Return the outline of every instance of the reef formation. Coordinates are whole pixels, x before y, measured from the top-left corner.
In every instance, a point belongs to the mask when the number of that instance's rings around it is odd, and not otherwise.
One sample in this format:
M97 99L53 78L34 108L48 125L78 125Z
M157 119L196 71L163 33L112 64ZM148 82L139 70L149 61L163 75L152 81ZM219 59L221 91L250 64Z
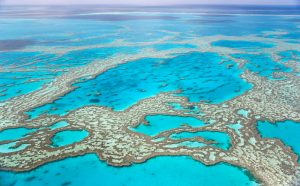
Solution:
M268 121L272 122L289 120L300 122L300 80L299 76L300 68L299 59L292 59L282 64L292 70L288 72L272 72L273 80L243 68L249 61L237 57L233 54L258 54L265 53L269 54L274 62L281 63L279 53L285 51L300 48L300 44L285 42L279 39L255 36L225 36L219 35L202 37L177 42L168 37L153 42L133 43L120 40L111 43L84 47L89 48L132 46L149 46L169 42L177 44L193 44L197 48L172 49L160 51L148 47L135 54L120 54L104 59L96 60L89 64L79 67L72 68L58 76L51 82L39 89L29 93L15 97L0 103L0 131L23 127L36 130L20 139L1 141L0 145L15 142L14 148L24 144L28 145L22 150L1 154L0 164L1 170L24 171L31 170L46 163L68 157L83 155L89 153L96 153L100 159L114 166L126 166L136 163L140 163L156 156L188 156L207 165L213 165L220 162L225 162L249 170L259 182L265 185L288 185L295 184L297 170L299 165L297 156L290 148L277 139L262 138L257 131L256 126L257 121ZM211 103L207 101L192 102L180 94L181 90L160 93L151 97L143 99L123 111L118 111L102 106L86 106L73 110L62 116L45 114L33 119L29 118L26 112L32 109L52 102L76 88L71 85L75 82L90 80L110 69L135 60L145 58L152 58L169 59L175 56L190 52L214 52L226 57L236 63L243 72L240 78L253 85L251 89L238 96L221 103ZM161 132L153 137L131 130L142 123L147 124L146 117L151 115L164 115L190 117L203 121L206 125L198 127L192 127L184 123L179 127ZM201 131L224 132L230 136L230 146L227 151L212 145L215 141L199 137L175 139L171 136L184 132L195 133ZM212 43L220 40L274 43L274 47L249 52L233 48L218 46L212 46ZM85 130L89 135L82 140L66 146L51 147L51 139L57 132L66 131ZM41 51L61 55L70 51L83 50L82 46L76 47L54 48L45 48L37 46L28 46L21 50L28 51ZM199 147L192 147L181 145L186 142L197 142L205 145ZM62 121L67 122L67 125L53 129L49 126ZM4 72L14 72L14 68L1 67L0 70Z

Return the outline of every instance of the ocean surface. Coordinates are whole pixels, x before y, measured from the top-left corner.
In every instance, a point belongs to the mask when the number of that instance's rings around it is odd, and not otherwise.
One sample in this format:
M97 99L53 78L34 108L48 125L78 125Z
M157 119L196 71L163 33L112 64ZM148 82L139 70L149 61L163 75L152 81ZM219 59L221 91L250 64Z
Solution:
M276 43L253 41L216 39L211 46L236 51L231 57L244 59L248 62L241 68L231 58L224 56L221 52L197 51L197 43L179 43L184 40L190 40L200 37L210 37L217 38L222 35L236 37L251 35L273 39L280 39L292 43L300 43L300 11L298 7L284 6L280 7L260 6L223 6L143 7L97 7L85 6L55 7L33 7L9 6L0 8L0 104L14 98L40 89L51 82L58 76L76 67L81 67L97 60L102 60L122 54L133 55L148 49L160 51L191 49L188 53L175 53L173 57L163 58L143 58L119 65L104 72L92 79L82 80L71 85L76 88L50 103L26 111L29 120L45 114L58 115L62 116L78 108L89 105L105 106L117 111L123 111L143 99L151 97L163 92L182 90L176 95L187 97L190 102L206 101L210 103L221 103L250 91L253 85L240 78L243 71L248 70L266 78L277 80L272 77L272 72L288 72L292 70L284 65L289 59L300 60L300 49L288 50L278 53L280 64L265 51L276 47ZM146 162L125 167L117 167L109 166L94 154L83 155L48 163L30 171L24 172L0 171L0 186L81 185L161 185L202 185L211 186L254 185L258 184L249 171L232 165L223 163L207 166L188 157L182 156L175 157L169 156L152 158ZM205 126L203 122L195 118L163 115L155 115L144 118L150 125L141 124L129 130L145 135L154 136L163 131L179 127L183 122L192 127ZM276 138L292 148L295 153L300 155L299 140L295 131L299 131L299 123L285 121L274 124L262 121L257 123L257 129L263 138ZM230 149L231 143L230 137L226 133L210 131L192 133L185 132L172 135L172 139L199 137L216 141L212 146L225 150ZM66 130L56 133L51 140L51 148L66 146L84 139L89 133L84 130ZM40 126L34 129L20 128L0 131L0 142L7 140L18 140L44 127ZM28 144L24 144L14 148L15 142L0 144L0 154L24 150ZM65 120L48 127L52 130L69 125ZM193 148L205 146L205 144L191 142L177 145L187 146Z

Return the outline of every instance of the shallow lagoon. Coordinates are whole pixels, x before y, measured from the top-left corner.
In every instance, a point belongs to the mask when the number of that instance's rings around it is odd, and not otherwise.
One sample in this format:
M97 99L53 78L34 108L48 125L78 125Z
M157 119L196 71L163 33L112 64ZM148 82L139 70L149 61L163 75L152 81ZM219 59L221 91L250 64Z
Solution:
M280 57L281 57L280 62L286 62L290 60L294 60L299 62L300 60L300 51L294 50L286 50L288 51L283 51L279 53Z
M206 125L202 121L197 119L193 117L184 117L164 115L152 115L145 118L147 124L141 124L134 128L129 128L133 131L136 132L153 137L164 131L171 130L169 129L179 128L183 125L187 125L194 128L199 127ZM170 138L175 140L182 139L188 139L196 137L201 137L206 140L215 142L210 145L220 148L224 150L228 150L230 146L230 137L226 133L214 131L201 131L193 133L189 132L183 132L170 135ZM172 148L180 146L185 146L193 148L206 146L206 144L194 141L184 141L186 142L181 142L177 144L169 145L168 147ZM164 140L159 138L153 141L160 140Z
M182 127L180 126L184 124L193 127L199 127L204 126L203 122L193 117L182 117L178 116L160 115L155 115L151 116L147 116L145 119L148 123L147 124L143 124L143 123L139 125L135 128L132 128L133 131L145 134L145 135L154 136L160 133L161 132L172 129Z
M63 55L47 55L43 53L35 52L8 52L0 53L0 65L5 65L12 66L15 71L21 70L18 72L0 72L0 102L16 96L22 95L31 92L40 88L47 83L52 81L55 77L62 74L62 71L66 71L71 68L83 66L96 60L100 60L118 54L134 54L138 52L141 48L133 47L107 47L105 48L94 48L75 51L68 52Z
M83 130L66 130L64 131L60 131L54 134L54 135L51 139L51 146L53 147L57 147L66 146L80 141L87 137L89 133L87 131Z
M1 141L12 140L18 140L24 137L25 137L31 133L32 133L41 129L47 128L51 130L53 130L67 126L69 124L65 121L59 121L50 126L46 127L41 126L40 128L25 128L23 127L19 128L15 128L7 129L0 131L0 143Z
M21 144L17 146L15 145L17 145L16 142L9 142L11 143L1 144L0 147L0 154L3 153L10 153L23 150L31 144Z
M40 88L45 84L51 81L56 76L60 74L59 72L40 71L28 72L24 71L26 72L14 72L16 73L4 72L0 73L0 102L1 102L8 99L31 92Z
M42 113L47 112L51 114L64 114L69 111L85 105L101 105L111 107L115 110L123 110L142 99L152 96L160 92L173 91L180 89L183 91L180 95L186 96L192 101L208 100L214 102L221 102L239 95L252 87L239 77L241 71L237 69L236 65L232 62L214 53L202 53L194 52L175 57L170 59L154 59L148 58L139 60L125 64L120 65L101 74L94 79L84 82L76 84L78 88L50 104L34 109L28 113L31 117L35 117ZM232 65L231 69L227 69L227 65Z
M245 65L245 69L249 70L256 73L261 76L267 77L267 78L271 79L273 78L272 75L273 72L289 72L292 70L284 65L274 61L272 59L269 55L265 54L233 54L232 56L236 58L247 60L247 62Z
M227 164L219 164L212 166L206 166L188 157L159 157L150 159L146 163L136 164L132 166L120 168L109 166L104 162L99 160L97 156L93 154L73 158L69 158L44 165L32 171L22 173L0 172L0 179L2 182L3 186L7 186L13 184L16 186L20 186L55 185L72 185L76 186L85 185L91 185L116 186L125 185L130 186L143 185L147 186L176 185L181 186L200 185L217 186L221 185L225 186L240 185L257 185L253 179L249 175L247 171L238 168Z
M32 132L33 132L37 129L20 128L16 128L14 129L7 129L0 132L0 143L1 141L12 140L17 140L23 137L24 137Z
M299 139L300 124L299 122L287 121L273 123L261 121L257 123L257 128L261 136L265 138L275 138L279 139L286 145L291 147L294 152L298 155L298 157L300 156L300 137ZM298 158L298 162L300 162L300 158L299 158Z
M201 131L193 133L189 132L183 132L170 135L171 139L180 139L197 137L201 137L205 139L206 140L212 140L216 143L210 144L213 146L220 148L224 150L228 150L230 146L230 138L227 133L212 131Z

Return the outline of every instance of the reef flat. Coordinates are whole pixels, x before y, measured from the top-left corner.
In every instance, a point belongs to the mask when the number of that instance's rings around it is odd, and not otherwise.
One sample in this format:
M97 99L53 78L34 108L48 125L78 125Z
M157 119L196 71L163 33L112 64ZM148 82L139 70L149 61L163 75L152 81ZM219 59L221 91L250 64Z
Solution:
M59 72L50 81L35 89L23 94L13 96L0 102L0 135L0 154L0 170L20 172L32 170L49 162L89 154L96 154L99 159L112 166L121 167L143 162L158 156L187 156L206 165L214 166L219 163L227 163L248 170L260 185L290 185L297 184L297 172L299 167L298 156L294 150L278 138L266 138L261 136L256 126L259 121L278 122L289 120L300 123L300 72L299 57L296 52L286 56L281 55L287 51L298 51L300 44L281 37L284 33L276 31L264 31L254 34L231 35L215 34L208 36L193 35L189 38L181 38L184 32L176 31L162 31L172 35L159 37L150 41L139 42L114 39L106 43L74 46L44 46L38 43L18 48L18 52L39 52L54 55L58 58L72 52L81 51L92 48L100 49L112 47L139 47L133 52L117 52L113 55L92 59L83 65L64 68L52 67ZM144 65L136 61L147 59L158 59L159 63L152 63L149 75L141 76L141 81L149 82L150 88L157 79L161 83L158 89L132 102L122 110L116 110L96 100L90 104L85 103L80 106L67 111L56 105L56 109L64 114L41 112L32 117L28 114L48 104L52 104L78 89L76 85L84 88L86 82L94 80L111 70L129 68L123 65L133 64L129 70L140 72L141 68L134 68L134 65ZM152 73L160 66L176 65L172 73L178 68L186 68L180 65L197 54L194 62L208 63L197 58L203 58L207 53L220 55L220 61L212 66L203 66L209 70L199 76L189 77L181 70L176 81L180 86L167 90L168 83L158 78L159 74ZM233 79L237 76L229 76L229 82L233 81L240 87L230 86L220 92L225 95L221 101L215 102L209 97L204 100L201 94L210 95L226 85L222 84L212 88L199 86L199 93L194 89L197 83L220 81L210 77L201 81L207 74L222 65L224 71L238 68L240 81ZM36 62L37 67L1 64L0 73L17 73L40 68ZM148 133L143 131L161 124L166 126ZM171 47L165 44L166 49L162 50L156 45L171 43L181 47ZM9 130L19 130L20 134L15 136L9 135ZM130 85L141 93L149 90ZM104 92L100 91L95 93L96 99L105 99L99 96ZM200 100L189 99L189 95L196 94ZM157 124L151 122L151 117L160 116L160 119L154 120ZM129 99L134 94L124 94L123 99ZM126 39L127 27L120 27L123 32ZM108 92L106 96L114 98L116 93ZM226 77L223 73L210 75ZM172 60L179 58L180 63L176 63ZM159 73L165 78L170 74ZM75 139L63 139L65 135ZM130 83L127 79L119 83ZM178 81L187 79L190 83ZM187 54L187 59L179 57ZM195 73L200 72L195 65ZM184 94L185 88L191 92ZM166 117L176 117L175 121ZM211 56L204 60L212 61ZM242 82L247 84L244 89ZM141 124L144 129L139 131ZM170 122L178 123L172 126ZM154 78L148 78L152 74ZM159 121L165 118L165 122Z

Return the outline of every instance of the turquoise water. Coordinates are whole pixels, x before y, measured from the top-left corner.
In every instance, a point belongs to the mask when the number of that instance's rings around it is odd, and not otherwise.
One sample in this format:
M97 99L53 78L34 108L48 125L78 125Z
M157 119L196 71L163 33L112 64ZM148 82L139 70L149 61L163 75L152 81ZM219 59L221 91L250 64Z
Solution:
M299 139L300 123L298 122L288 121L280 122L276 122L275 124L267 122L268 121L259 121L257 124L257 128L261 136L265 138L275 138L279 139L286 145L291 147L294 152L298 155L299 158L300 155L300 137ZM300 159L298 158L298 162L300 162Z
M281 52L279 54L281 58L280 62L281 61L282 62L286 62L290 60L300 61L300 51L294 50L289 50Z
M0 102L8 99L13 97L28 93L38 89L43 85L53 80L53 78L62 73L56 72L51 72L47 71L43 71L15 72L14 73L4 72L0 73Z
M138 47L132 46L134 47L125 46L127 47L108 47L94 48L90 48L82 50L74 51L69 52L61 57L58 61L54 62L57 63L61 64L62 62L66 65L71 65L69 64L75 63L75 64L71 66L81 66L89 63L92 62L97 59L104 59L113 56L117 54L135 54L139 52L142 48L143 47Z
M36 131L36 129L20 128L16 128L14 129L7 129L0 132L0 143L1 141L10 140L17 140L23 137L24 137L32 132Z
M206 140L212 140L216 142L210 145L218 147L224 150L228 150L230 146L230 138L228 135L228 134L222 132L208 131L200 131L198 132L193 133L189 132L183 132L170 135L171 139L180 139L197 137L201 137L205 139Z
M160 44L154 45L154 48L157 50L167 50L171 49L186 48L198 48L194 45L188 44L178 44L166 43L164 44Z
M191 127L200 127L206 125L202 121L192 117L181 117L177 116L159 115L154 115L152 116L148 116L144 119L149 123L145 124L141 124L134 128L129 128L133 131L144 134L150 136L155 136L164 131L172 129L181 127L181 125L185 124ZM204 138L206 140L212 140L216 142L210 145L225 149L223 150L228 150L230 146L230 138L227 134L222 132L207 131L194 132L196 133L184 132L170 135L170 138L175 140L187 138L200 137ZM194 148L206 146L206 144L193 141L184 142L167 146L167 147L174 148L180 146L186 146Z
M65 17L51 17L52 12L43 19L43 10L40 17L30 16L33 10L25 15L18 12L26 11L27 7L10 7L11 16L3 12L5 7L0 9L0 68L10 69L14 72L0 72L0 102L39 89L64 71L119 54L134 54L145 48L152 48L156 50L164 50L188 48L197 50L193 44L176 44L171 41L180 43L184 39L192 39L204 36L213 36L217 35L236 36L254 35L279 39L292 43L299 43L300 37L298 15L284 16L291 13L290 9L277 11L278 7L263 8L255 12L256 6L235 10L235 8L207 8L203 7L178 9L169 8L165 9L155 8L136 12L134 7L123 11L109 9L109 13L103 14L103 8L89 11L100 15L86 16L80 15L84 8L64 7L63 13L72 15ZM234 57L249 60L243 69L238 69L233 62L216 53L194 53L176 55L171 59L142 59L111 69L92 80L74 84L78 88L50 104L32 110L27 113L33 118L45 113L63 115L72 110L88 105L99 105L113 108L115 110L123 110L144 98L156 95L157 93L182 89L179 95L188 97L190 101L208 100L214 103L219 103L235 97L251 89L251 85L240 79L239 75L246 69L272 79L271 72L278 71L288 72L292 70L272 60L269 54L238 54ZM0 172L0 183L4 185L50 185L93 185L100 180L102 185L249 185L253 184L242 170L227 164L223 164L207 167L186 157L162 157L152 159L145 163L123 168L110 167L93 155L81 156L47 164L37 169L24 173ZM135 129L147 135L155 135L161 131L180 126L182 122L197 126L203 126L201 122L191 118L163 118L161 122L154 118L151 126L140 125ZM238 41L221 40L212 44L250 52L263 51L259 49L274 47L273 43L245 42L242 38ZM273 131L273 125L268 127L260 134L277 135L298 154L297 140L292 131L300 131L296 126ZM209 131L200 133L187 133L182 136L190 138L196 135L215 140L213 146L224 149L230 148L230 139L226 134ZM85 138L89 133L64 131L56 134L53 140L53 146L64 146ZM2 131L0 133L1 140L18 140L31 132L21 128ZM8 51L1 49L2 40L9 40L13 46L16 40L25 40L29 41L23 46L17 46L15 50ZM285 62L291 59L299 61L299 49L278 53L282 58L279 62ZM4 153L23 150L27 144L14 148L15 142L0 146L0 151ZM133 42L131 46L122 46L96 47L95 45L107 44L117 40ZM203 144L191 141L176 145L202 148ZM69 125L63 120L47 128L53 130ZM167 41L146 45L134 46L143 42L154 42L165 37L173 37ZM182 108L176 104L175 109L183 109L194 114L202 114L197 108ZM48 47L71 50L61 54L53 54L54 50ZM239 132L240 124L227 125ZM21 51L32 46L36 47L34 52ZM269 31L283 31L283 34L265 34ZM246 116L247 112L241 111L242 115ZM172 120L172 124L166 122Z
M246 118L248 118L249 112L249 110L241 109L240 108L237 112L237 114L238 114Z
M266 31L275 31L279 30L286 31L286 34L267 36L279 39L285 39L289 42L297 42L300 35L298 27L297 21L291 21L292 17L278 16L276 11L269 15L262 15L265 11L260 12L255 15L214 15L221 10L217 9L212 15L201 15L188 9L178 13L172 12L172 14L158 9L157 12L150 14L158 17L158 19L148 19L149 15L147 12L125 12L124 14L116 15L107 14L105 20L101 15L99 19L89 19L80 16L76 19L61 18L61 19L34 18L28 19L22 17L6 18L4 12L0 18L1 31L0 31L1 39L26 39L32 42L27 46L37 46L47 47L52 46L64 48L93 45L104 44L114 41L118 39L127 41L138 42L154 41L163 37L170 36L174 36L174 41L180 41L183 39L190 39L200 36L228 35L233 36L240 36L250 34L262 35ZM48 54L41 51L28 52L22 51L0 51L0 65L22 65L23 68L39 67L30 72L21 72L22 80L14 78L15 71L11 77L4 73L0 73L0 101L1 101L36 90L46 83L52 80L57 74L47 68L50 64L52 69L59 70L87 64L96 59L102 59L118 53L135 53L144 47L107 47L105 48L90 48L71 52L61 55ZM273 43L263 43L244 41L234 41L222 40L214 43L228 47L238 48L269 48ZM163 50L175 48L194 48L194 45L182 44L174 44L169 42L155 45L146 46L159 50ZM31 73L43 72L52 74L46 80L39 80L29 73ZM25 81L35 78L37 82L24 84ZM128 16L135 16L134 19L121 19ZM12 81L13 86L9 86L9 81ZM183 14L186 10L189 14ZM45 73L41 76L45 78ZM76 15L80 13L75 11ZM227 12L231 14L235 12ZM33 62L35 64L27 64ZM266 64L265 68L269 68ZM201 8L200 11L205 9Z
M258 49L265 48L270 48L274 47L274 45L269 43L265 43L252 41L242 41L220 40L215 42L214 43L213 41L212 46L216 46L232 48L242 50L250 51L254 51Z
M52 130L53 130L64 127L70 125L65 121L60 121L56 123L55 122L52 126L48 127Z
M11 143L1 144L0 147L0 154L3 153L10 153L19 151L23 150L31 144L21 144L17 146L16 147L16 142L9 142Z
M39 52L26 52L11 51L7 52L0 52L0 65L4 67L8 66L17 72L0 72L0 102L8 99L13 97L28 93L38 89L43 85L53 80L56 76L61 74L61 72L50 69L47 62L55 59L55 55L50 54L46 54Z
M184 146L185 147L194 148L198 148L208 146L204 143L203 143L195 141L185 141L181 142L172 144L164 145L164 147L171 148L175 148Z
M89 133L87 131L83 130L66 130L64 131L60 131L54 134L54 135L51 139L51 146L56 147L60 147L69 145L80 141L87 137Z
M180 127L182 124L186 124L192 127L198 127L206 125L201 121L193 117L182 117L178 116L158 115L154 115L152 116L148 116L144 119L147 121L149 125L141 124L139 125L135 128L131 128L131 130L147 135L152 136L154 136L160 133L160 132Z
M186 107L182 107L179 103L171 103L173 102L169 103L169 104L172 108L172 109L176 110L185 111L186 114L190 114L203 115L198 107L193 105L191 106Z
M95 60L104 59L112 56L118 54L135 54L142 48L132 47L110 47L108 48L93 48L75 51L68 52L65 54L60 56L58 55L47 55L43 53L33 52L10 52L0 53L0 65L10 65L17 66L12 69L17 70L28 69L27 71L13 72L15 73L5 72L0 72L0 102L16 96L25 94L33 91L38 89L55 78L56 76L60 75L62 70L67 70L70 68L82 66L92 62ZM51 69L48 67L51 66Z
M241 71L237 69L236 65L232 62L222 57L215 53L203 53L193 52L175 57L170 59L155 59L147 58L124 64L109 70L101 74L94 79L81 83L77 83L78 88L62 97L54 102L32 110L28 113L31 117L35 117L45 112L52 114L62 114L85 105L103 105L118 110L123 110L142 99L152 96L160 92L172 91L182 89L182 96L186 96L192 101L208 100L214 102L221 102L227 99L232 98L243 93L252 86L239 78ZM233 67L229 69L225 67L231 63ZM218 63L225 62L222 64Z
M22 128L17 128L7 129L0 131L0 143L1 141L12 140L18 140L38 130L43 129L46 127L42 126L39 128L26 128L20 127ZM69 124L65 121L60 121L56 123L46 128L48 128L51 130L53 130L67 126Z
M44 64L48 61L46 60L53 60L55 57L55 55L51 54L47 54L40 52L24 52L14 51L11 51L7 52L1 52L0 55L0 65L13 65L16 67L21 66L26 68L33 67L37 65L42 65L40 64L46 65Z
M199 185L220 186L218 185L228 186L257 185L249 175L247 171L225 164L218 164L214 166L206 166L188 157L161 157L153 158L142 164L135 164L129 167L120 168L109 166L104 162L99 160L97 156L92 154L63 160L47 164L29 172L17 173L0 171L0 179L2 182L3 186L7 186L13 184L16 186L57 185L70 185L74 186L89 185L116 186L124 185L129 186L143 185L148 186L158 186L166 185L182 186ZM81 174L77 174L79 170Z
M292 70L284 65L273 61L269 55L265 54L234 54L233 57L244 59L248 61L245 65L245 68L249 70L258 74L258 75L267 77L271 79L272 79L272 73L275 72L288 72Z
M240 131L239 130L244 127L238 122L239 123L232 124L228 124L227 127L231 128L239 135L240 135Z

